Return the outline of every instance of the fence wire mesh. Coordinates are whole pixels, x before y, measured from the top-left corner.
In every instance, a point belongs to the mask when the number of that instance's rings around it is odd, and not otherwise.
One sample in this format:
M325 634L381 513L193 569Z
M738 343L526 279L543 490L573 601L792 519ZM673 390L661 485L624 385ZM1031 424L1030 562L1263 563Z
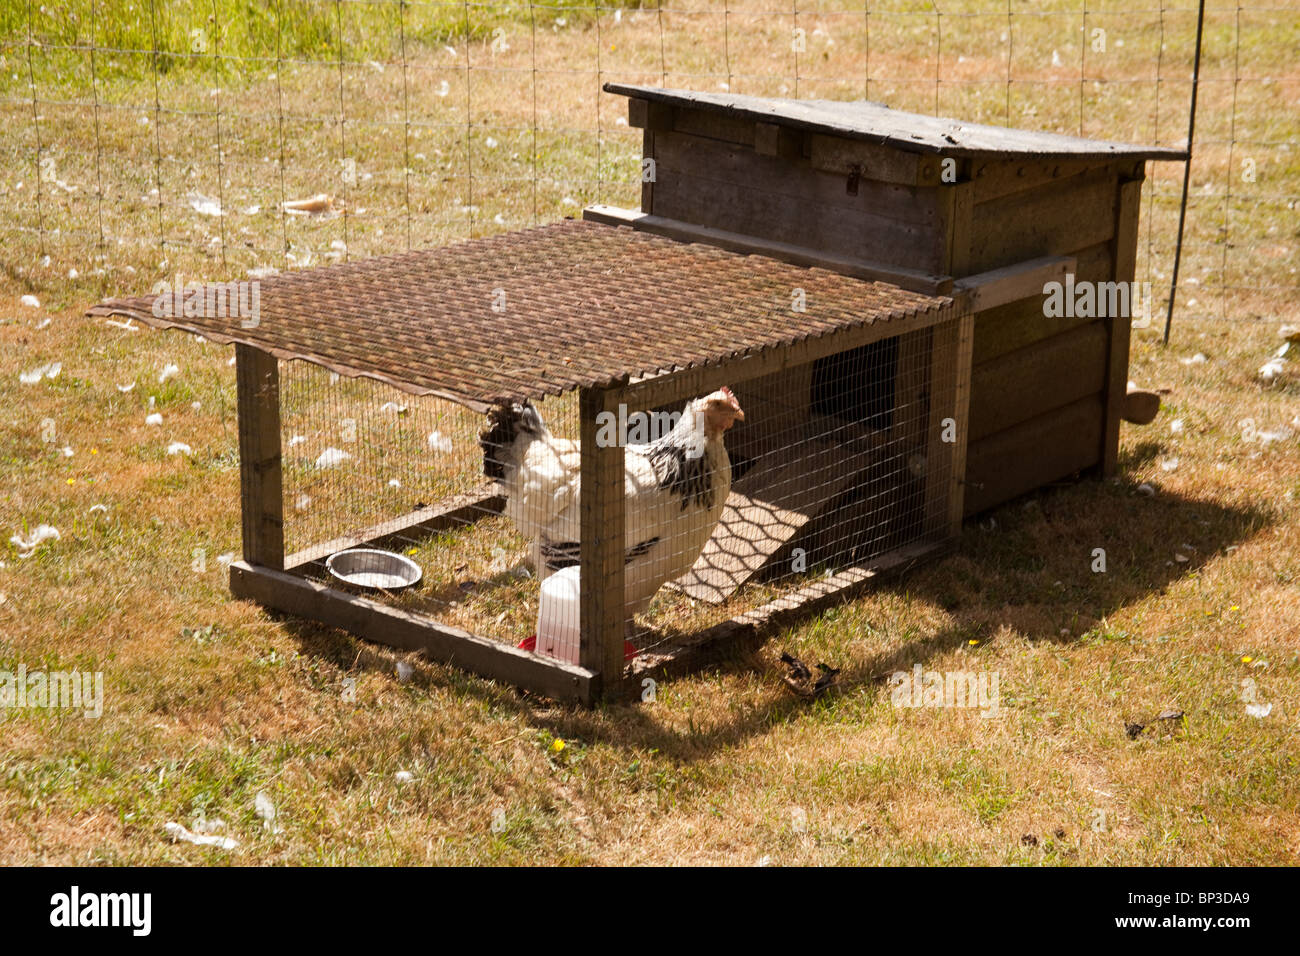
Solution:
M1 256L10 272L43 276L91 299L176 275L212 281L433 245L572 215L590 201L636 206L641 145L621 99L600 92L602 82L621 81L789 97L870 98L903 109L993 123L1174 146L1186 136L1196 0L1121 3L1116 0L811 2L759 0L682 0L654 8L575 3L406 2L402 0L73 0L61 3L20 0L0 8ZM1296 285L1295 168L1300 20L1297 3L1251 4L1207 3L1198 129L1178 304L1182 315L1236 318L1270 315ZM1181 186L1179 164L1153 164L1145 194L1137 276L1167 298Z

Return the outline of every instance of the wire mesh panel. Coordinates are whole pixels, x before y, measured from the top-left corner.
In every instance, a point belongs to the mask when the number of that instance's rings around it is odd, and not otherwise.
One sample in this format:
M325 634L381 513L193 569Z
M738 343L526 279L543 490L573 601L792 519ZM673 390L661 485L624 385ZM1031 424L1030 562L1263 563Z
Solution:
M475 456L476 415L451 401L405 394L372 380L343 377L303 361L281 361L281 407L287 551L291 554L310 550L311 546L353 535L380 523L482 489L481 470Z
M947 320L756 377L741 378L682 402L649 408L623 406L594 425L598 443L623 447L623 659L655 659L677 643L847 569L867 569L897 550L943 539L951 532L952 447L957 437L957 353ZM286 566L332 587L362 592L428 619L577 665L584 637L581 593L607 584L583 578L582 451L576 397L499 404L484 415L443 399L410 396L372 380L343 378L304 362L282 362L280 387Z
M286 566L328 584L369 594L469 631L517 643L532 633L537 591L527 545L501 514L503 503L487 479L479 438L484 416L449 400L407 394L373 380L342 377L304 361L281 361L281 410ZM540 403L562 432L576 429L576 403L571 395Z
M806 586L852 568L869 569L881 558L905 547L942 540L951 534L952 448L957 439L955 383L958 359L955 341L922 328L736 384L732 388L693 400L681 408L675 431L646 446L626 446L628 478L652 465L669 449L695 447L691 416L726 415L728 396L738 413L717 438L706 433L699 483L679 492L666 520L650 534L628 532L624 607L631 650L652 656L699 631L775 602ZM626 506L629 527L641 505L630 496ZM709 530L700 532L700 516Z

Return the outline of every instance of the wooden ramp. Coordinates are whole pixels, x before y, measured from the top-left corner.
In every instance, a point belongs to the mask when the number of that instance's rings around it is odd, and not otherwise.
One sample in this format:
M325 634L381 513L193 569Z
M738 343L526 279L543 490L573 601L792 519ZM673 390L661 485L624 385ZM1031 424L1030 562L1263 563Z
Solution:
M863 441L839 443L816 439L809 439L782 446L760 457L759 462L734 485L718 525L690 572L668 585L695 599L715 604L723 602L778 554L807 524L831 505L866 465L869 448Z

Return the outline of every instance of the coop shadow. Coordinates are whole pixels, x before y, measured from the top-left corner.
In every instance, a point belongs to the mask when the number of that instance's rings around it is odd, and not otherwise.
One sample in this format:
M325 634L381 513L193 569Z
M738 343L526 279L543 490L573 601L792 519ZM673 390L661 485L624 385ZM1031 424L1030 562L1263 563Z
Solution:
M1008 628L1033 641L1073 643L1120 610L1159 593L1273 524L1277 517L1265 508L1230 506L1194 494L1142 493L1134 480L1117 483L1089 481L1045 489L967 521L961 538L952 552L874 585L875 589L890 589L943 610L948 620L944 627L854 662L828 661L842 667L835 688L813 700L787 692L774 654L783 648L781 633L746 640L668 671L669 680L684 674L757 674L777 691L758 707L748 707L714 724L679 730L662 721L653 706L627 702L596 711L544 702L504 684L483 682L453 668L415 668L409 680L414 687L449 688L526 717L533 726L557 736L610 743L636 753L651 749L687 764L762 734L812 707L834 707L836 699L874 686L881 692L890 675L931 661L975 641L987 646ZM278 615L304 653L334 662L345 673L366 670L393 675L393 651L325 625ZM476 582L479 587L507 586L503 575ZM1098 563L1098 548L1104 552L1105 570Z
M876 585L942 608L949 621L943 628L843 667L833 690L812 700L786 692L774 653L757 654L757 647L781 639L770 635L702 661L694 673L732 674L757 673L781 691L765 703L712 726L681 731L663 724L652 707L633 704L618 708L614 721L582 712L535 714L536 722L554 733L602 739L638 752L651 748L682 762L694 761L763 733L809 707L833 706L836 698L872 686L883 688L891 674L926 664L974 641L987 646L1008 628L1030 640L1066 644L1076 642L1118 611L1162 592L1273 524L1276 517L1265 508L1228 506L1203 496L1139 492L1136 481L1086 482L1044 490L967 521L962 538L951 553ZM1105 570L1101 570L1097 548L1105 552Z

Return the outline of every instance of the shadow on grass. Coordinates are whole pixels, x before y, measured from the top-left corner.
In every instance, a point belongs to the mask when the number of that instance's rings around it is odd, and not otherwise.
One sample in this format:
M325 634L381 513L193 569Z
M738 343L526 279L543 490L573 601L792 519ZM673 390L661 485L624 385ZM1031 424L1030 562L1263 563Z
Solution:
M1033 640L1072 643L1119 610L1157 594L1272 524L1277 516L1263 508L1233 508L1205 499L1138 492L1136 481L1087 481L1034 493L967 522L960 542L951 553L877 585L943 609L951 621L946 627L844 667L836 690L814 701L787 693L779 674L756 653L761 646L790 632L773 633L718 652L674 674L717 675L757 673L782 693L763 706L752 708L714 726L682 732L662 724L652 707L620 702L595 711L547 704L503 684L493 684L451 668L417 671L412 682L477 696L499 707L525 715L538 728L556 735L640 750L655 749L671 759L687 763L740 743L812 708L835 707L838 700L978 639L987 643L1005 625ZM330 660L345 670L364 668L393 673L390 653L339 630L290 618L282 618L305 652ZM1105 551L1106 572L1094 571L1098 548ZM1139 445L1129 466L1145 455Z
M1165 450L1165 446L1159 441L1146 440L1122 449L1118 461L1118 469L1121 474L1130 474L1135 471L1154 462Z
M695 673L730 674L760 672L782 695L711 728L679 733L658 721L652 708L618 704L613 722L579 712L540 720L550 732L598 739L635 749L654 748L679 761L694 761L762 733L800 713L825 706L868 685L883 684L889 675L954 651L974 639L987 642L1005 625L1034 640L1071 644L1112 615L1167 588L1277 521L1267 509L1228 507L1212 500L1137 492L1137 482L1083 482L1033 494L969 521L954 552L877 586L941 607L950 617L950 625L843 668L837 689L815 702L786 693L778 674L754 652L758 645L783 638L779 633L697 667ZM1106 573L1093 572L1096 548L1106 551Z

